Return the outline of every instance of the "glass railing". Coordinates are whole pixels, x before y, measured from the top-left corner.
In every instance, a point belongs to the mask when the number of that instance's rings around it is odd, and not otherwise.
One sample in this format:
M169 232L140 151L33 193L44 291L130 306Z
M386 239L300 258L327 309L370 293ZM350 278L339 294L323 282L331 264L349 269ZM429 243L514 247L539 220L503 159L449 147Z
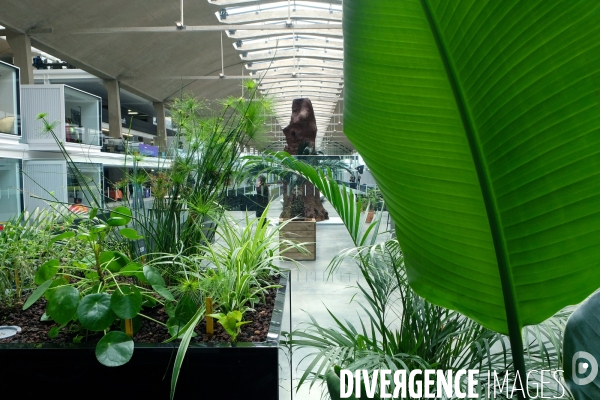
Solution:
M100 145L100 136L101 132L97 129L93 129L84 127L80 127L72 125L67 123L65 126L65 142L70 143L75 143L91 145L98 146Z
M174 158L174 150L166 147L150 145L139 142L134 144L130 141L122 139L104 138L101 151L109 153L124 154L131 154L129 155L138 154L145 157L160 158ZM186 154L181 150L181 155Z

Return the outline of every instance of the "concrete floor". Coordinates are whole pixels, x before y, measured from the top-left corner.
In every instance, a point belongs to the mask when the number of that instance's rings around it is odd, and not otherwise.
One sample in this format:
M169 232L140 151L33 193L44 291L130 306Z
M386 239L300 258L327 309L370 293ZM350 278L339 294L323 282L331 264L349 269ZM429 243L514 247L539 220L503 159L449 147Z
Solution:
M347 320L358 326L359 300L356 282L362 280L357 266L351 261L345 261L329 280L327 268L334 256L343 250L354 247L349 234L336 213L327 201L324 205L329 212L330 221L317 224L317 255L315 261L303 261L298 269L290 262L281 262L280 267L291 269L291 329L302 329L303 324L310 321L308 314L312 315L322 326L333 326L334 322L328 314L327 308L336 316ZM296 351L292 354L291 367L291 382L289 356L287 349L280 349L280 400L302 400L321 399L322 389L317 383L311 388L305 383L298 389L298 382L311 359L301 360L311 351L307 350ZM282 208L278 200L272 203L268 216L270 220L277 221ZM290 331L289 314L290 303L286 303L283 330ZM381 240L387 238L386 227L386 216L385 214L380 228ZM239 211L239 218L244 215Z

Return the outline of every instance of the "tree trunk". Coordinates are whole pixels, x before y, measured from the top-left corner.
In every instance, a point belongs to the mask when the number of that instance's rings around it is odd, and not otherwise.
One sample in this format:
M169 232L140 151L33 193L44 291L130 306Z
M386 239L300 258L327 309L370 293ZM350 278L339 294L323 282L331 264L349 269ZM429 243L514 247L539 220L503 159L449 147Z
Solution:
M317 222L329 219L328 217L328 213L322 205L320 192L315 186L308 182L303 185L294 192L296 190L290 189L288 194L288 182L283 182L283 193L284 199L283 206L283 210L280 216L281 218L286 219L292 218L298 216L309 219L314 218ZM300 201L304 204L302 216L299 211L293 209L293 205L296 200Z

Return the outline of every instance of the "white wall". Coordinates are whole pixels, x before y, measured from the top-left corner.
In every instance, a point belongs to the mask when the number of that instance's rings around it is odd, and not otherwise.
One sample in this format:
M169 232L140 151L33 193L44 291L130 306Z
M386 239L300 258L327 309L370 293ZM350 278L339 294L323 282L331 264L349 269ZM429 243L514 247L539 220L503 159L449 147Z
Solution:
M67 174L66 161L42 160L44 161L23 161L23 196L24 208L29 211L33 211L36 207L45 208L50 208L49 204L61 206L68 207L67 200Z
M20 189L20 181L19 177L20 173L18 166L19 164L19 160L11 159L4 159L0 158L0 223L5 222L19 214L21 210L20 203L20 198L21 194Z

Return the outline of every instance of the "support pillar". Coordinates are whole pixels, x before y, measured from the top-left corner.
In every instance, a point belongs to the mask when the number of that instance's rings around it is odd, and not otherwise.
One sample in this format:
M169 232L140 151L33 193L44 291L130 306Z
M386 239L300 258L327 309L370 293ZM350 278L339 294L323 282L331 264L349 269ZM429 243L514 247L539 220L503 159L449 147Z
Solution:
M8 31L7 36L7 41L13 53L14 65L20 68L20 76L21 84L34 84L33 67L33 59L31 49L31 44L29 36L14 32Z
M122 123L120 99L120 94L119 90L120 86L118 80L104 80L104 84L108 94L109 129L109 137L118 139L122 138Z
M164 103L160 102L154 102L153 105L155 110L157 122L157 146L159 147L159 151L167 153L167 134L166 129L165 110Z

